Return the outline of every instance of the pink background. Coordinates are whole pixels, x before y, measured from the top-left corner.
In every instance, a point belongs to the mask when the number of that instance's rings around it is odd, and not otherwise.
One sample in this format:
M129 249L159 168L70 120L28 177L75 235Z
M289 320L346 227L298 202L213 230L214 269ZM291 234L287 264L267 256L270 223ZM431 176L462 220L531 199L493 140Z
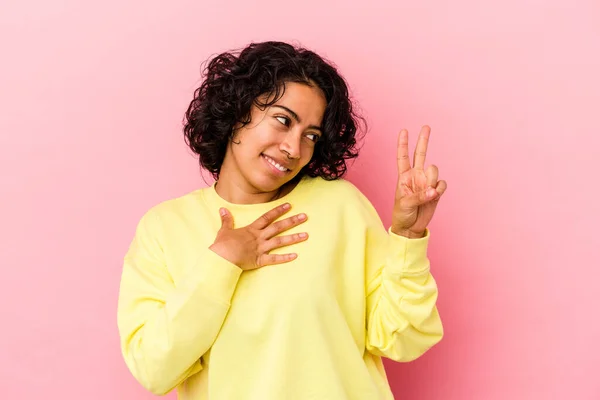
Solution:
M0 390L3 398L36 399L140 400L153 398L132 379L120 356L116 323L116 303L122 258L141 213L158 202L205 185L181 135L181 118L199 78L200 62L214 53L265 39L296 40L337 62L372 125L367 142L349 177L368 195L388 225L394 191L396 133L408 127L413 145L420 125L431 124L433 133L428 161L437 164L450 187L433 221L430 255L440 288L439 307L447 329L444 342L412 364L386 364L397 399L600 399L598 283L600 279L598 177L600 94L600 3L596 0L511 0L500 2L464 1L316 1L290 2L212 1L165 1L45 2L16 2L0 11L1 70L0 79L0 189L0 231L2 278L0 294Z

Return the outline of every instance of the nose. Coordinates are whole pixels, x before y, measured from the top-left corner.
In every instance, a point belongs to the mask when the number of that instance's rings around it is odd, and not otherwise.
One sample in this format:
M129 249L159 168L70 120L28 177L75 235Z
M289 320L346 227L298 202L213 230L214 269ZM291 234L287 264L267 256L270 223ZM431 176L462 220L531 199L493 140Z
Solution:
M296 159L300 158L300 141L301 135L298 135L290 131L285 137L280 144L280 150L287 154L288 158L292 159Z

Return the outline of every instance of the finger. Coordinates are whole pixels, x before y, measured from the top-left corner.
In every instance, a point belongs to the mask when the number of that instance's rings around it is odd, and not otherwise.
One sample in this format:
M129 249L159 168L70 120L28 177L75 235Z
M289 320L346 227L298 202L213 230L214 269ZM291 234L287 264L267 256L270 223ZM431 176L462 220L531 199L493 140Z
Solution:
M251 226L256 229L263 229L279 218L282 215L289 211L291 207L289 203L285 203L271 210L264 214L252 223Z
M295 226L299 225L307 220L306 214L303 213L293 216L271 224L263 230L263 239L269 239L275 236L280 233L290 229Z
M261 267L269 265L274 265L289 262L297 258L297 253L290 253L288 254L262 254L258 259L257 264Z
M406 208L415 208L422 205L427 203L435 199L438 195L437 189L432 188L428 188L413 194L402 199L402 206Z
M430 127L426 125L422 127L417 143L414 154L414 158L413 160L415 169L424 169L425 162L428 144L429 139L430 135Z
M430 165L427 169L425 173L426 177L427 185L427 187L437 188L439 171L436 165Z
M234 227L233 217L226 208L221 208L220 211L220 215L222 224L221 229L232 230Z
M400 175L410 169L410 163L408 145L408 130L402 129L398 137L397 154L398 171Z
M436 189L437 194L437 198L436 201L438 201L445 192L447 189L447 182L443 180L442 180L438 182Z
M260 251L266 253L267 253L275 249L287 246L307 240L308 234L304 232L300 233L290 235L277 236L267 241L261 246Z

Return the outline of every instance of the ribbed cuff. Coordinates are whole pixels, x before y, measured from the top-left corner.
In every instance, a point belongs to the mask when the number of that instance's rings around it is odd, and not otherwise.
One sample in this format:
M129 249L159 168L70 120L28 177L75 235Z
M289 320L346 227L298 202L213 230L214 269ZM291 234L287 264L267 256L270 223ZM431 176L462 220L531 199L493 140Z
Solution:
M386 272L391 274L412 275L419 275L429 271L430 264L427 256L427 252L430 235L429 229L426 229L423 237L410 239L391 232L391 226L388 230L389 238L389 254L386 265Z

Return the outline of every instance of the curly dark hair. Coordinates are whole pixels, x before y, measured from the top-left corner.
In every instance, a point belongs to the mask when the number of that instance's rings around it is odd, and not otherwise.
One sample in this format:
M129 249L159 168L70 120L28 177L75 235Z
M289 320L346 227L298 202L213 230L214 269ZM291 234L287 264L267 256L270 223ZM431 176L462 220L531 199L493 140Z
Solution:
M356 134L361 122L366 130L366 122L353 107L346 82L333 65L312 51L282 42L270 41L259 43L252 43L241 50L222 53L211 59L203 71L204 81L196 91L184 117L184 132L186 144L199 156L200 165L218 179L220 170L233 129L238 124L245 125L249 123L252 104L261 107L270 107L284 95L286 82L296 82L318 87L324 92L327 104L322 123L322 136L316 145L312 159L298 175L319 176L329 181L343 176L347 169L346 160L358 157ZM259 98L266 94L269 100L262 102Z

